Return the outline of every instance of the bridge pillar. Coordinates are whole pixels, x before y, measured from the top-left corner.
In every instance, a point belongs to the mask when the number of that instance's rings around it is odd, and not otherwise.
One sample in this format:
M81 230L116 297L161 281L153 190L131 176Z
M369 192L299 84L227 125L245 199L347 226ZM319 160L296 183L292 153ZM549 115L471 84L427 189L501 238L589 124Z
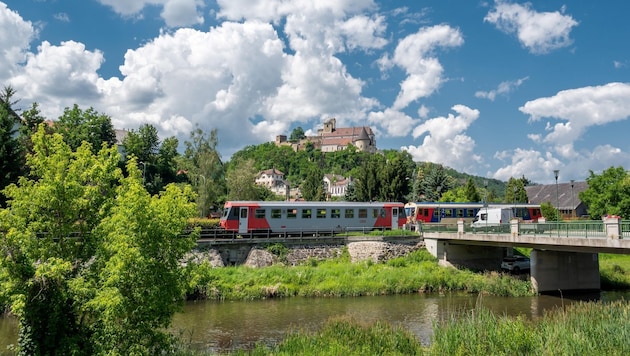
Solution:
M438 259L438 264L442 266L460 268L460 267L483 271L484 270L495 270L499 269L502 259L508 255L508 249L511 253L512 248L486 246L453 244L446 241L435 239L425 238L425 247L432 255Z
M600 289L600 280L598 254L594 253L565 252L533 249L530 254L531 262L531 280L534 290L539 293L552 292L598 290Z

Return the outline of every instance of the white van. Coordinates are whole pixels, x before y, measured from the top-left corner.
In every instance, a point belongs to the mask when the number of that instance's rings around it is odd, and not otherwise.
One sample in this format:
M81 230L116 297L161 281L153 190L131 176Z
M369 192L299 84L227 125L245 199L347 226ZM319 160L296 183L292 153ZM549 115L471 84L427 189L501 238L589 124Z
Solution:
M514 217L513 212L511 208L481 208L473 220L471 224L471 228L480 228L501 226L503 224L509 224L510 220Z

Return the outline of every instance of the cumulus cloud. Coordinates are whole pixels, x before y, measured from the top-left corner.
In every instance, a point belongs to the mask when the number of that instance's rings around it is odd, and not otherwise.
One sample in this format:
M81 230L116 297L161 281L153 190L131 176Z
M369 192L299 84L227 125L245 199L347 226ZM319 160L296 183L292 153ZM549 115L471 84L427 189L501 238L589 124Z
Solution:
M554 96L536 99L525 103L519 110L528 115L530 121L537 121L544 117L557 119L563 121L555 124L548 123L547 127L550 132L544 137L543 142L561 147L572 143L584 134L586 129L590 127L628 119L630 115L630 83L610 83L605 85L586 87L561 91Z
M102 4L111 7L115 12L124 16L133 16L142 17L141 12L147 6L162 6L161 16L164 20L167 26L172 27L180 27L190 25L194 25L203 23L203 17L199 14L204 5L204 0L97 0Z
M497 89L495 89L488 91L478 91L475 93L475 97L487 99L494 101L497 95L507 95L511 92L515 90L526 81L530 77L525 77L514 81L508 81L502 82L498 85Z
M395 111L403 109L416 100L430 95L439 88L443 81L443 68L437 58L433 57L434 51L438 48L457 47L463 45L463 37L459 30L446 25L433 26L421 28L417 33L407 36L399 42L392 57L386 56L381 57L378 62L382 70L387 70L395 66L405 69L407 76L400 85L400 91L392 107Z
M455 105L452 108L456 115L450 114L446 117L438 117L429 119L416 126L412 131L413 138L417 138L424 137L421 145L415 146L411 145L400 148L409 152L416 161L422 161L439 162L451 167L456 167L468 172L474 172L478 164L482 162L482 158L478 155L474 153L475 142L472 138L465 134L466 131L474 121L478 119L480 112L463 105Z
M502 0L496 0L494 8L486 16L483 20L495 25L500 30L508 34L516 34L520 43L532 53L537 54L544 54L556 49L566 47L572 44L570 33L573 28L578 25L578 22L568 15L564 15L564 6L561 11L549 12L537 12L531 9L531 4L527 3L523 5L510 3Z
M7 8L6 4L0 2L0 47L2 50L0 53L0 80L6 82L19 67L19 64L26 58L31 41L37 36L37 32L30 21L26 21L17 13Z

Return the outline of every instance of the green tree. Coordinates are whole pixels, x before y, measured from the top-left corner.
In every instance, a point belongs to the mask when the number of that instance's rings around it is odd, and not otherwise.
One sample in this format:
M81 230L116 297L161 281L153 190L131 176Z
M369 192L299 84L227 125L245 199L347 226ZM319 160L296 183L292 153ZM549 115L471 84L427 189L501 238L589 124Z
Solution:
M353 185L354 187L354 197L359 201L367 202L378 200L381 192L381 182L379 178L379 173L384 164L384 157L377 155L371 155L369 159L359 168L356 174Z
M263 195L265 195L264 190L269 190L256 185L255 180L258 172L254 165L253 160L244 160L246 161L233 162L226 175L226 179L228 188L228 200L251 200L255 201L264 199Z
M12 100L15 94L15 90L11 86L5 88L0 94L0 186L0 190L12 183L17 182L18 178L21 174L23 165L21 161L22 155L22 151L17 133L20 123L20 119L16 112L11 108L16 102ZM6 205L6 199L4 195L0 193L0 208Z
M472 178L469 177L467 181L466 185L464 189L465 201L468 202L481 202L482 199L472 179Z
M589 188L579 193L579 199L588 206L589 215L594 218L599 218L606 215L618 215L625 219L630 218L630 176L624 168L620 166L618 167L611 167L605 170L599 175L591 171L589 176L586 180Z
M160 195L150 196L142 185L140 172L133 159L127 166L129 176L124 178L118 165L120 157L115 147L102 147L95 155L89 143L84 142L74 152L59 134L46 135L42 124L33 137L33 153L27 160L32 174L5 188L9 207L0 211L0 295L10 301L12 311L19 319L19 354L32 355L75 354L157 354L166 349L172 340L164 330L181 304L184 289L180 259L194 245L194 236L181 237L189 217L194 215L193 193L190 189L170 185Z
M63 137L65 142L69 145L72 150L76 150L81 145L84 140L90 144L94 153L99 151L104 142L108 147L116 145L116 137L114 129L109 116L99 113L91 107L86 110L80 109L76 103L72 109L66 108L54 127L55 132L60 133Z
M180 169L186 170L191 183L196 189L198 196L197 202L199 215L206 216L210 209L222 206L226 198L226 175L224 166L217 148L218 144L218 132L215 128L208 133L204 132L201 128L198 127L190 133L190 140L184 142L186 148L183 159L179 161Z
M304 199L308 201L324 201L326 198L326 193L324 190L323 174L320 169L313 165L309 170L307 178L304 181L301 187L301 192Z
M306 138L305 133L302 127L298 126L292 132L290 136L289 140L293 142L296 142L300 140Z
M410 178L412 175L414 164L410 154L405 151L399 151L389 150L385 152L386 160L383 167L380 171L379 180L380 178L380 189L379 200L384 201L404 201L410 190Z
M508 181L506 186L505 197L504 203L527 203L528 201L527 193L524 186L525 178L517 179L511 177Z
M430 165L425 173L424 180L422 185L426 200L431 201L439 201L444 193L455 187L455 181L452 177L448 175L445 169L442 165Z
M543 202L545 203L541 203L541 213L546 220L549 221L559 221L559 215L558 211L555 207L555 206L550 203L552 202Z

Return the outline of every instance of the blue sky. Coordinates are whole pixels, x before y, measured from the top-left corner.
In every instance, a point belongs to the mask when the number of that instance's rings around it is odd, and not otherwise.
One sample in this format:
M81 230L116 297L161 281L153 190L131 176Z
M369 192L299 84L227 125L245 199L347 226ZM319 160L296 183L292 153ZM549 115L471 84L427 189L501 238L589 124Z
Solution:
M615 165L630 169L630 25L627 20L630 2L616 0L567 2L553 0L525 2L518 1L230 0L0 0L0 84L14 87L23 108L37 101L45 117L56 120L67 106L91 107L112 117L115 128L134 129L147 122L157 127L162 137L177 136L182 143L197 125L204 130L218 129L220 151L225 160L245 146L267 142L300 126L312 134L329 118L336 117L338 127L367 125L374 129L378 148L408 150L416 161L438 162L462 172L502 180L524 176L538 183L554 182L553 170L560 170L559 181L580 180Z

